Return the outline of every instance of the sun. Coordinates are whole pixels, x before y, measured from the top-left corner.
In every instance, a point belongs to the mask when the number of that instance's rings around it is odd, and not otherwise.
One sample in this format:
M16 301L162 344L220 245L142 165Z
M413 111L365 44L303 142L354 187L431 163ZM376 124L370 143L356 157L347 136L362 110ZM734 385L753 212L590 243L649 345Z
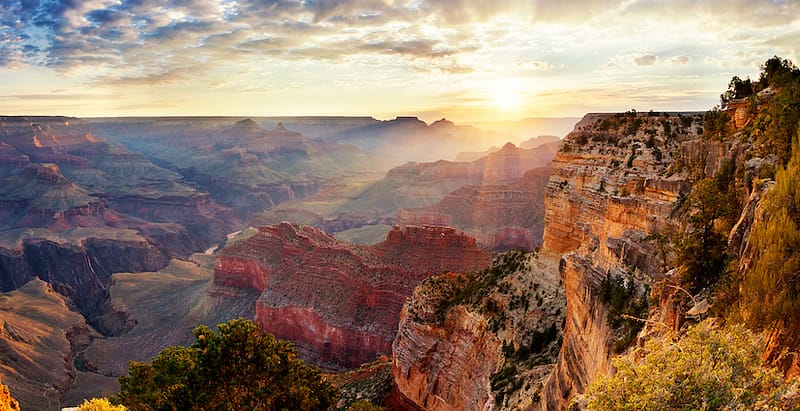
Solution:
M500 79L491 83L489 92L490 91L492 98L492 105L498 109L505 111L510 111L519 109L523 101L519 82L512 79Z

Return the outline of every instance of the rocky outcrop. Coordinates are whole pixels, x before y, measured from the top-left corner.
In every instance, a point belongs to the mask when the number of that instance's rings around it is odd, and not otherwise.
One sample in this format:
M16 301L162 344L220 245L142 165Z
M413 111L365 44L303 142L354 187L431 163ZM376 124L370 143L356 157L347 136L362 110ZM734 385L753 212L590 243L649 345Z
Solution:
M447 195L439 202L431 206L398 210L397 215L399 222L407 224L423 224L450 225L475 237L482 246L496 250L520 249L530 251L541 244L544 221L544 197L550 172L550 168L536 168L525 173L521 179L512 183L503 185L465 186Z
M338 241L316 228L283 223L275 226L261 227L256 235L223 248L218 254L213 282L218 286L256 289L262 294L256 305L256 320L262 328L278 337L293 340L304 358L330 368L352 367L389 353L404 299L409 296L418 282L430 275L444 271L475 272L488 265L492 255L477 247L473 239L446 227L395 227L384 242L373 246L358 246Z
M77 372L74 361L79 352L84 349L92 337L98 335L86 323L81 315L71 310L68 302L45 282L40 280L32 280L16 291L0 295L0 342L3 348L0 352L0 360L4 365L0 371L1 378L24 409L60 410L61 397L74 380Z
M544 250L563 254L560 270L567 297L566 322L563 342L557 365L544 390L545 410L563 410L575 395L583 392L595 376L609 371L612 348L618 334L606 323L607 308L601 297L600 284L606 276L627 278L640 284L652 284L665 278L666 255L659 247L657 237L677 230L678 222L672 219L678 201L689 192L691 178L697 178L687 170L700 168L713 175L727 150L697 142L697 127L701 125L698 116L687 115L678 118L658 115L639 115L629 113L617 115L587 115L566 138L554 162L545 200ZM679 157L687 167L674 166Z
M530 409L538 405L543 382L552 368L558 351L560 330L563 318L564 295L559 286L556 258L511 253L497 259L491 268L477 275L445 274L426 279L416 288L412 297L403 307L398 332L393 344L393 373L395 385L394 402L406 409L435 410Z
M169 259L158 249L141 237L137 239L124 240L116 239L87 238L79 243L61 243L42 238L34 238L23 240L21 249L11 250L0 247L0 285L3 291L14 290L35 276L50 283L59 293L72 299L84 315L94 317L102 311L102 305L107 297L107 287L112 273L123 271L151 271L163 267Z

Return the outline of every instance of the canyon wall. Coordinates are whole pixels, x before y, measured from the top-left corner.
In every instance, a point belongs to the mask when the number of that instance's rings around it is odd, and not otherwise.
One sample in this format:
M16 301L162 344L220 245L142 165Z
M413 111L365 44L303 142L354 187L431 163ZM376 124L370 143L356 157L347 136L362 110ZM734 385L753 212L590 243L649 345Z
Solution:
M256 320L261 328L277 337L293 340L304 359L332 369L356 366L391 352L391 343L397 329L398 317L403 303L419 281L433 274L446 271L475 272L489 265L493 255L478 248L474 239L457 232L453 228L422 226L395 227L384 242L371 246L359 246L339 241L312 227L283 223L278 225L261 227L256 235L227 246L218 253L213 283L218 286L254 289L261 293L256 305Z
M490 268L474 275L448 273L426 279L416 289L402 310L398 332L393 344L393 373L395 388L390 402L405 409L436 410L527 409L538 406L543 382L551 370L558 352L563 318L564 295L559 283L556 257L511 252L498 257Z
M606 322L607 309L600 297L600 283L606 275L620 276L632 272L637 281L650 283L664 277L652 242L647 240L650 236L668 231L673 224L669 219L678 198L689 191L687 172L671 173L670 166L679 154L681 142L696 138L696 129L693 122L675 136L669 137L658 131L647 148L644 128L660 130L675 120L659 117L593 115L586 116L564 140L561 149L552 164L552 171L545 200L544 250L563 254L560 270L567 298L564 340L556 367L545 388L544 410L562 410L577 393L583 393L594 376L609 370L614 331ZM639 122L641 130L628 128L634 122ZM613 122L613 127L600 127Z
M610 357L636 340L622 337L625 331L611 326L608 320L608 301L603 297L602 282L617 278L633 283L640 294L652 290L651 298L659 303L649 308L649 320L674 328L680 327L682 318L673 284L680 284L680 275L674 269L675 249L670 246L682 232L688 195L694 183L706 176L714 176L726 160L743 167L744 144L700 139L702 116L690 113L678 115L633 113L616 114L588 114L565 139L553 163L545 201L544 250L563 254L560 269L567 298L566 321L563 343L557 365L545 387L543 410L564 410L575 396L582 393L596 376L610 372ZM658 326L646 327L644 333L658 332Z

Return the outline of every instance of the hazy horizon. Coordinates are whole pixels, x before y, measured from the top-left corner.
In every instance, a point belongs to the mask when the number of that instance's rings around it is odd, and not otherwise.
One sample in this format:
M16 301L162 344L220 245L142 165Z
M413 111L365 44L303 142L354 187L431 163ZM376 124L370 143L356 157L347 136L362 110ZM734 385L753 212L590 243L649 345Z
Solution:
M257 1L253 0L92 1L41 4L14 0L0 4L0 111L8 115L57 115L92 117L231 116L239 117L364 116L383 120L413 115L429 123L443 117L461 124L543 118L579 117L588 112L653 111L704 111L713 106L733 75L756 77L761 63L774 55L797 61L800 38L800 3L792 1L680 1L674 2L585 0L574 2L502 0L494 3L471 0L430 1L418 0Z

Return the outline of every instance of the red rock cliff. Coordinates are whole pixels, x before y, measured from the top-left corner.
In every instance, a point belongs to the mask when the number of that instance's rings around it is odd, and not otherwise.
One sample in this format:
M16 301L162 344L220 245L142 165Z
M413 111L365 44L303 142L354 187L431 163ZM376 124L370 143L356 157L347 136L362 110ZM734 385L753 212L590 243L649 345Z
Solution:
M214 283L219 286L253 288L263 292L256 305L256 320L262 328L278 337L293 340L304 358L330 368L351 367L390 353L402 304L419 281L431 275L445 271L476 272L490 264L493 255L476 247L474 239L458 233L453 228L424 226L395 227L384 242L373 246L358 246L336 240L316 228L283 223L275 226L262 227L256 235L224 248L218 256L215 270Z

